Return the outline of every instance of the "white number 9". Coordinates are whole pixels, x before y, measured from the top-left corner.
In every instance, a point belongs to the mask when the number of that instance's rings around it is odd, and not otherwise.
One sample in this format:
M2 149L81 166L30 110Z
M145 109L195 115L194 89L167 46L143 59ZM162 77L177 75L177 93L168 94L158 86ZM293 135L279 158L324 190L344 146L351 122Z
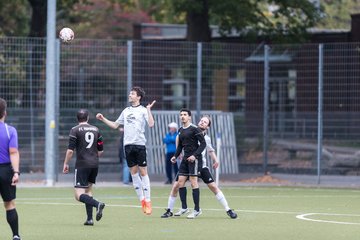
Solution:
M94 133L90 132L86 132L85 137L85 141L89 144L85 147L87 148L91 148L92 144L93 146L94 140Z

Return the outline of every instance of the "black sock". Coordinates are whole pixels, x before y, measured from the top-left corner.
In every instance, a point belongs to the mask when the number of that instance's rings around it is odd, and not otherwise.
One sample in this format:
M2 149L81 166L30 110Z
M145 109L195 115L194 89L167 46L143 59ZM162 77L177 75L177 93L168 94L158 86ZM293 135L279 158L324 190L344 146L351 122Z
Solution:
M88 195L86 194L81 194L79 198L79 201L89 205L96 208L98 207L99 202L94 199Z
M10 226L13 233L13 236L17 235L18 236L19 236L18 229L18 215L16 209L6 210L6 215L7 221Z
M179 188L179 192L180 198L182 205L182 209L187 209L187 191L186 187L181 187L183 188Z
M85 203L86 210L87 216L87 220L92 220L93 218L93 206L87 203Z
M199 205L200 199L200 192L199 188L195 188L197 189L193 189L192 192L194 204L195 205L194 210L199 211L200 209Z

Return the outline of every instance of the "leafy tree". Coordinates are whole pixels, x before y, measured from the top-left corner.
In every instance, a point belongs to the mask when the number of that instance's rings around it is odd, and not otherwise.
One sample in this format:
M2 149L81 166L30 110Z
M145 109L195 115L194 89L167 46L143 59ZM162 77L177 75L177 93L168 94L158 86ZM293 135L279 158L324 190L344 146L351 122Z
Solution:
M316 24L316 27L322 28L333 29L350 29L351 22L350 15L353 13L358 13L360 10L360 0L323 0L322 4L324 8L324 13L323 17L320 22Z
M181 17L174 15L174 10L173 12L171 1L165 0L114 0L114 1L119 3L126 7L125 11L139 11L144 12L148 15L152 17L152 18L155 22L166 23L176 23L180 21L181 21Z
M150 22L154 22L146 12L127 1L120 1L112 0L114 1L102 0L92 0L87 4L78 3L74 5L70 11L68 24L72 25L78 37L87 38L104 38L108 39L131 38L133 34L133 23Z
M271 1L265 0L248 0L244 1L232 0L221 1L215 0L173 0L172 3L174 9L177 14L186 14L186 22L188 26L187 33L187 39L193 41L210 41L210 23L218 25L222 34L225 35L236 31L238 35L245 35L252 32L259 33L270 36L270 40L278 40L280 35L282 39L289 40L293 39L305 34L307 28L314 26L320 17L320 13L316 7L307 0L275 0Z
M26 35L29 30L29 21L30 9L27 3L27 0L2 0L0 3L0 35L11 36L17 36Z
M28 0L29 4L31 5L32 11L30 29L29 36L32 37L44 37L46 34L47 14L47 1L41 0Z
M90 38L128 38L132 36L132 24L139 22L153 22L147 12L155 14L160 6L159 2L152 7L151 4L157 2L152 0L138 2L140 1L116 0L57 0L57 22L58 30L64 26L70 26L75 30L77 37ZM28 31L28 36L35 37L46 37L47 9L47 0L27 0L28 3L32 10L31 19L27 20L30 22L30 28ZM23 3L18 5L23 5L27 2L24 0L14 0ZM143 8L149 9L143 12Z
M73 25L79 37L118 38L131 36L132 24L140 22L179 23L188 24L187 40L196 41L210 41L210 25L219 25L221 33L225 36L230 33L242 36L255 36L259 33L270 36L270 41L301 39L308 27L333 28L350 28L350 13L359 11L360 0L325 0L321 1L323 12L319 12L309 0L227 0L223 1L213 0L57 0L57 20L59 28L66 25ZM0 0L0 35L46 37L47 0Z

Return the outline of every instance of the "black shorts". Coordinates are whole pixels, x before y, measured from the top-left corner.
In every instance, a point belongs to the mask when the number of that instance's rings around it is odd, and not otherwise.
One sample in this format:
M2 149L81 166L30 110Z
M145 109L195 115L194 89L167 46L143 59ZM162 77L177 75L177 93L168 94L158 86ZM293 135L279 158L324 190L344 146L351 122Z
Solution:
M213 176L210 171L208 167L206 167L202 168L199 172L199 173L198 177L202 179L205 184L209 184L215 181ZM177 183L179 175L178 173L175 177L175 180Z
M138 166L142 167L146 167L147 166L146 153L146 147L142 145L126 145L125 148L125 154L128 166L129 167Z
M77 188L87 188L89 187L89 183L95 184L96 183L96 179L98 172L98 168L77 168L79 169L75 169L75 180L74 187Z
M198 176L199 174L198 169L201 169L202 167L202 160L195 159L195 161L193 162L187 161L184 157L180 164L179 168L178 175L183 176Z
M8 202L12 200L16 199L16 186L12 186L12 178L14 174L11 164L0 164L0 194L4 202Z
M211 173L208 167L205 167L201 169L200 172L199 178L201 178L205 184L209 184L213 182L214 182L214 178Z

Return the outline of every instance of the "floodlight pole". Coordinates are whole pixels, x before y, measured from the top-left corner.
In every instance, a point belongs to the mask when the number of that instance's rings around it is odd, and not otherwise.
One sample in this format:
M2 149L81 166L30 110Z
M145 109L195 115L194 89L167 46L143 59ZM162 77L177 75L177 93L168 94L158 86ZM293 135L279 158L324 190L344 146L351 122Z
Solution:
M55 172L55 164L56 142L57 138L56 133L56 92L56 45L55 39L56 21L56 0L47 0L47 22L46 55L46 108L45 131L45 168L46 186L53 186L55 182L56 177Z
M269 133L268 129L269 109L269 70L270 70L269 63L269 51L270 47L266 44L264 47L264 96L263 123L263 170L265 175L267 174L268 162L268 147Z
M320 184L321 166L322 153L323 127L323 44L319 44L319 57L318 78L318 121L317 152L317 184Z
M201 104L201 98L202 98L201 94L202 90L201 86L202 80L202 43L198 42L200 43L197 43L197 78L196 99L196 117L195 121L197 122L200 120Z
M128 42L127 40L127 94L125 100L126 105L128 102L128 97L127 97L131 90L132 86L132 64L133 58L132 60L133 45L133 41L129 40Z

